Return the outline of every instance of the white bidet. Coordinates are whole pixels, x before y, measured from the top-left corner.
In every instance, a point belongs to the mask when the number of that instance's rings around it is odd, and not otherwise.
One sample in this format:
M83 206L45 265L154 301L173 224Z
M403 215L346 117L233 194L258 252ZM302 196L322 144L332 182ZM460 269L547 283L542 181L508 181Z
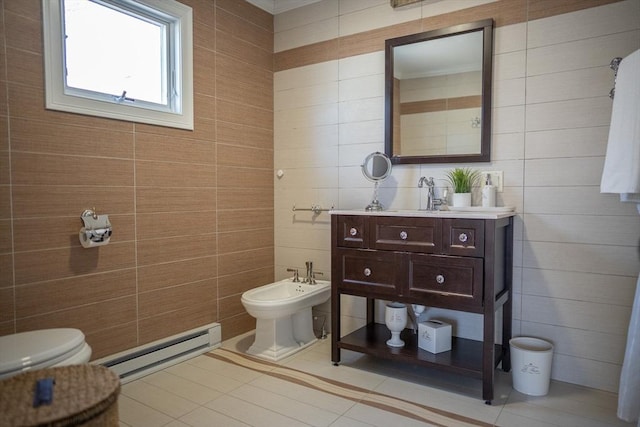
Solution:
M317 340L313 330L312 307L323 303L329 299L331 286L329 281L316 280L315 284L296 282L291 279L286 279L249 290L242 294L241 301L248 313L256 319L256 328L255 341L247 352L258 357L276 361L288 356L308 346Z

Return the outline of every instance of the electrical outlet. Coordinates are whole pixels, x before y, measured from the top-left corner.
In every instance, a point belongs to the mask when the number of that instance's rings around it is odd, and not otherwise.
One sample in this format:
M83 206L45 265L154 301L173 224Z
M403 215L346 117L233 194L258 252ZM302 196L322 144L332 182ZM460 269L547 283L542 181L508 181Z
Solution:
M486 176L489 175L491 176L491 182L496 188L496 192L503 192L503 171L481 171L481 182L483 186L486 181Z

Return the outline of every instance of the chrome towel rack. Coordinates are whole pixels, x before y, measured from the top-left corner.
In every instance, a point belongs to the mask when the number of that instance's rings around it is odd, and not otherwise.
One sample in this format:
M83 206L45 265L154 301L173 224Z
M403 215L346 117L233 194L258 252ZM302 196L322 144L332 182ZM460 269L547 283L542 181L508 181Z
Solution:
M310 211L317 215L321 213L322 212L326 212L330 211L334 209L334 207L332 204L331 208L327 209L323 209L320 205L312 205L311 208L297 208L295 204L294 204L292 208L292 211Z

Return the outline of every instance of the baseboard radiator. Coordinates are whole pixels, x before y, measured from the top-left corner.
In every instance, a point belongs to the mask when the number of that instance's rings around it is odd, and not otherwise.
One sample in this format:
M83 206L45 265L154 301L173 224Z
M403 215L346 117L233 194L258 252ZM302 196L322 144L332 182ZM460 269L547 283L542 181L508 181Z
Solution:
M220 346L221 340L221 327L219 323L214 323L138 347L92 362L108 367L119 375L123 384L209 351Z

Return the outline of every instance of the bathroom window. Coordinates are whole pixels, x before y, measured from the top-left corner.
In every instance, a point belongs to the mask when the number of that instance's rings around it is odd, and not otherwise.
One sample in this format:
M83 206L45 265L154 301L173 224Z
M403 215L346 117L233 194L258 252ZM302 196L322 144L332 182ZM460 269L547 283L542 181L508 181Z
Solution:
M192 8L173 0L42 0L43 10L46 97L46 107L50 109L187 129L193 129L192 38Z

